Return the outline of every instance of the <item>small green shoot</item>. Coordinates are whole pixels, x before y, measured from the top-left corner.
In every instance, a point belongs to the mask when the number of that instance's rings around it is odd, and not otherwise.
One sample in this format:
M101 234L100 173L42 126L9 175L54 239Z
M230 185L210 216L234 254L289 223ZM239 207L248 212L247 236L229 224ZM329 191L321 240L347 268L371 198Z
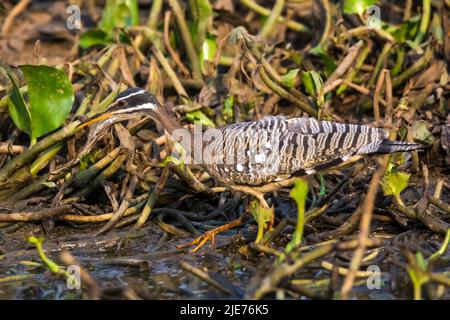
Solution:
M26 240L30 243L35 245L38 252L38 254L41 259L49 269L52 273L59 274L63 274L66 272L54 262L46 256L42 248L42 243L44 242L44 238L40 237L31 236Z
M265 231L268 227L271 221L273 221L274 213L274 209L272 208L266 208L262 207L259 201L255 199L251 201L250 206L251 213L258 225L258 230L257 237L255 241L255 243L259 243L262 239L264 234L264 229Z
M202 46L202 50L200 52L199 56L200 60L200 64L203 72L205 71L205 61L210 61L211 63L214 59L217 49L216 37L209 36L205 38L205 39Z
M393 195L397 203L403 206L405 206L400 196L401 192L408 186L408 182L411 175L407 173L401 172L388 172L384 177L382 183L382 189L385 195Z
M318 106L322 106L324 102L323 87L323 81L320 75L315 71L308 71L302 73L301 77L306 90L309 94L310 95L316 99Z
M193 122L191 123L199 122L203 125L211 127L215 127L215 125L213 121L209 118L200 110L196 110L191 112L186 113L186 117L188 121Z
M324 48L323 46L319 45L310 50L309 53L317 56L321 58L323 63L324 63L324 70L326 75L329 76L334 72L337 67L336 63L333 59L327 52Z
M286 87L290 89L293 88L296 82L296 79L299 72L299 69L292 69L286 74L281 77L281 83Z
M225 99L223 107L221 112L223 117L226 120L224 121L230 120L233 118L234 112L234 96L230 96Z
M444 240L439 250L432 254L428 259L429 262L433 261L437 259L441 256L447 251L450 241L450 229L448 229Z
M183 161L172 156L168 156L164 158L164 160L159 164L164 167L171 163L182 168L184 168L184 164Z
M296 229L294 233L294 236L290 243L286 247L286 253L289 253L295 247L301 244L302 242L303 233L305 220L305 209L306 201L308 193L308 185L307 181L303 179L300 179L295 182L294 188L291 190L290 195L293 198L297 205L297 222Z
M193 19L191 29L191 35L198 52L201 52L202 47L204 48L206 42L208 41L207 36L207 32L208 26L211 22L213 13L212 7L208 0L193 0L191 3L191 9L195 10L195 14L193 14Z
M423 285L427 283L430 279L427 270L428 263L421 253L417 252L415 256L415 261L408 264L407 269L408 274L412 280L414 291L414 300L422 300L421 293L421 289Z

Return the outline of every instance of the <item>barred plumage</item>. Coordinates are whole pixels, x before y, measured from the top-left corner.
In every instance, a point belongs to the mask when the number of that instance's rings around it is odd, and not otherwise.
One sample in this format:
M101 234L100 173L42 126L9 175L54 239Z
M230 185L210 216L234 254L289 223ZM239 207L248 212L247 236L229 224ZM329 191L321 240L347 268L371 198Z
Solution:
M342 124L324 121L318 121L312 118L297 118L291 119L281 116L270 116L258 121L233 124L219 128L220 136L204 136L204 167L215 179L227 184L250 185L256 185L285 179L295 175L305 175L334 166L356 155L414 150L420 148L421 145L387 140L387 133L384 129L370 127L362 125Z

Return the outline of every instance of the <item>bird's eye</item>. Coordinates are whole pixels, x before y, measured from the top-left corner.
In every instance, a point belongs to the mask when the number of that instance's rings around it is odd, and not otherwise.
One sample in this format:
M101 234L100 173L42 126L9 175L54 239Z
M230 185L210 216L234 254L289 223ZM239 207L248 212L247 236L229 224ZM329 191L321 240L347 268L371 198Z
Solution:
M117 102L119 107L124 107L126 104L127 103L123 100L120 100Z

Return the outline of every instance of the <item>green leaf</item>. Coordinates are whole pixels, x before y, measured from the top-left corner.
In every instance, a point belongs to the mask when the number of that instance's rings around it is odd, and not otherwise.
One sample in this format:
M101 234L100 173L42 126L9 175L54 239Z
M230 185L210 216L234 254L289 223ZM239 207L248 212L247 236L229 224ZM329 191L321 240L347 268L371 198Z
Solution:
M426 269L427 269L428 262L426 260L420 252L417 252L415 256L416 264L412 263L407 264L407 270L408 274L412 281L414 289L414 296L415 300L421 300L421 289L423 285L427 283L430 279L429 275Z
M383 180L382 184L382 188L385 195L390 195L399 196L404 189L408 186L408 182L411 175L407 173L401 172L393 172L386 174Z
M299 69L292 69L286 74L281 77L281 83L288 88L292 88L295 84L295 81L299 71Z
M80 37L80 47L84 49L97 45L105 45L112 42L112 38L109 34L104 31L100 29L93 29L83 33Z
M259 243L263 237L264 233L264 230L267 229L269 222L273 220L274 214L274 209L272 208L268 208L262 207L259 201L255 200L253 200L250 204L250 210L254 218L258 225L258 230L257 237L255 241L255 243Z
M42 261L46 264L50 271L56 274L64 273L62 269L53 261L46 256L42 248L42 244L44 240L44 238L40 237L38 238L34 236L31 236L26 240L30 243L35 245L39 255Z
M41 65L40 66L32 65L22 65L20 67L26 79L28 88L28 96L30 104L29 110L31 121L31 137L32 141L56 129L62 125L69 114L74 100L74 93L72 85L66 74L62 71L55 68Z
M386 31L392 35L396 41L400 43L404 43L409 40L412 42L419 28L420 22L420 15L417 15L404 22L399 26L391 24L381 21L382 29Z
M203 125L212 127L216 127L215 126L214 122L210 119L200 110L196 110L186 114L186 116L187 120L193 123L195 122L199 122Z
M26 133L31 137L31 119L29 110L25 103L24 99L19 90L19 89L12 76L8 72L8 77L10 78L12 85L12 90L11 94L9 98L9 111L11 118L16 126L22 131Z
M292 240L290 244L286 248L287 252L291 251L293 247L300 245L302 241L303 232L304 228L305 216L305 208L308 191L309 190L307 181L303 179L295 180L295 184L293 188L290 193L291 198L293 198L297 205L298 216L296 229Z
M110 35L115 28L120 28L132 26L137 25L139 21L138 10L138 5L137 0L107 0L103 11L101 20L98 27Z
M414 122L414 123L411 129L413 134L413 139L431 144L435 141L435 139L431 132L429 131L428 126L426 121L420 120L421 121Z
M233 117L234 111L234 96L228 96L224 102L223 108L221 114L222 112L222 116L226 119L230 119Z
M205 61L213 61L217 50L217 47L216 38L211 36L207 36L209 37L206 37L203 43L202 50L200 51L199 58L202 71L203 73L205 70Z
M337 66L336 62L332 59L324 49L322 46L318 45L310 50L309 52L312 54L316 55L321 58L324 64L325 68L325 72L327 76L331 75L335 70Z
M343 10L345 14L356 14L361 15L365 12L367 8L377 3L377 0L345 0Z
M426 270L428 266L428 261L426 260L421 252L417 252L416 255L416 259L420 268L424 270Z
M322 94L323 87L323 81L320 75L315 71L308 71L302 73L302 80L306 90L311 96L317 98L319 101L319 105L323 100L323 92Z
M207 29L208 24L212 17L213 12L212 8L208 0L195 0L194 5L195 3L197 13L194 17L192 37L197 48L200 52L201 47L204 43L206 37Z

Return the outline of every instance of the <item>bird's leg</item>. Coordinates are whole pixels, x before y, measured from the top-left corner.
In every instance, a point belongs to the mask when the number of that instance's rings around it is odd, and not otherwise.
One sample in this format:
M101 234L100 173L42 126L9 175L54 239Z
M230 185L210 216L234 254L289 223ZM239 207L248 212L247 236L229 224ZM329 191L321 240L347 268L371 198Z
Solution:
M244 186L230 186L231 189L245 193L253 196L257 198L259 201L262 207L268 209L269 207L264 197L264 193L260 191L250 187ZM268 230L272 230L272 227L274 223L274 216L273 214L268 224Z
M190 242L186 244L176 246L179 250L180 249L190 246L196 245L197 246L190 251L191 253L195 252L201 247L210 239L213 245L215 244L215 236L219 233L241 225L245 219L245 214L239 218L232 221L224 225L218 227L211 230L209 230L199 237Z
M181 249L190 246L196 245L196 247L189 252L195 252L201 247L210 239L213 245L215 242L215 236L219 233L241 225L246 217L246 212L241 217L226 224L208 231L199 237L190 242L189 243L177 246L178 249ZM250 187L244 186L231 185L227 187L232 190L245 193L256 197L264 208L270 208L266 201L263 193ZM272 216L268 224L268 229L271 230L274 222L274 216Z

